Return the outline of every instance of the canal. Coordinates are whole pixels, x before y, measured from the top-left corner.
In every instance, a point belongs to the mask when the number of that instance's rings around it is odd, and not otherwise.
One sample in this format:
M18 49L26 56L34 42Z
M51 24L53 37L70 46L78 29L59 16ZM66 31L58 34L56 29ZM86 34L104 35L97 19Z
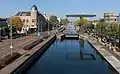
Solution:
M115 71L106 61L96 50L87 40L79 39L80 40L74 39L66 39L62 41L58 40L56 40L47 50L31 67L27 68L27 70L26 70L21 74L118 74ZM63 32L68 33L76 33L75 27L73 25L69 25L67 29Z
M43 56L39 58L36 62L23 73L21 74L117 74L113 69L103 58L98 52L96 52L95 48L92 47L88 42L89 41L79 40L81 41L77 40L71 40L65 39L67 40L60 41L56 40L48 49L43 55Z

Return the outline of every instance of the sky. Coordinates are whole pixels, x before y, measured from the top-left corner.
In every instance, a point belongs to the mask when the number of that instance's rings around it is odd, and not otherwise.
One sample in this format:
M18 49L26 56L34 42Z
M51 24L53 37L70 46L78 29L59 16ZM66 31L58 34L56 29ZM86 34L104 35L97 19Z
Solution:
M0 3L0 18L9 17L15 15L17 12L22 11L29 11L31 10L31 6L34 5L36 5L38 8L39 12L43 13L45 12L47 14L52 14L57 16L61 18L64 18L66 14L74 14L85 13L94 14L98 15L96 17L96 19L103 17L103 13L106 12L113 12L117 14L120 12L120 0L1 0Z

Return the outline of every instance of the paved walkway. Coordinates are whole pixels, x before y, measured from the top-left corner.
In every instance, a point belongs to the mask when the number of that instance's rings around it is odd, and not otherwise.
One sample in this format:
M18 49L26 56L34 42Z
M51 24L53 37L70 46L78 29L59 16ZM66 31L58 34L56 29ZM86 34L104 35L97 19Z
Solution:
M16 49L18 49L18 47L20 47L26 43L28 43L30 41L36 39L37 38L37 34L36 33L33 34L28 36L20 37L20 38L13 39L13 45L14 47L13 47L13 51L16 51ZM11 50L10 50L10 44L11 44L11 42L10 39L7 39L1 42L0 42L0 57L1 57L7 54L10 53ZM42 32L40 34L41 37L45 35L48 35L48 31ZM55 31L51 31L50 34ZM17 51L18 51L18 50Z
M44 44L48 43L51 39L53 39L54 36L53 35L51 36L47 39L41 43L36 46L31 49L33 50L30 50L26 53L24 54L13 62L7 66L0 70L0 74L9 74L14 71L14 70L20 66L22 66L19 68L24 68L24 66L26 66L31 63L34 58L37 58L35 57L37 53L38 54L40 51L38 50L44 46ZM32 57L31 59L27 59L31 57ZM26 62L24 61L27 60ZM19 72L19 69L18 70Z
M29 41L35 38L35 36L24 36L26 37L16 38L18 39L13 39L13 51L17 50L16 49L16 47L28 42ZM11 51L10 48L11 41L10 40L6 40L6 41L0 43L0 57L2 57L2 56L7 54Z

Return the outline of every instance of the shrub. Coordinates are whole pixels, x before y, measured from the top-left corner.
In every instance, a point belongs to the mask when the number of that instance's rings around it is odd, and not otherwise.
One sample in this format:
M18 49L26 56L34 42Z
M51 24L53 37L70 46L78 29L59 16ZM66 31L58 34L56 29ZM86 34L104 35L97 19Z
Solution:
M46 39L51 36L49 35L44 36L42 39Z
M20 57L20 53L16 52L13 52L13 53L12 57L10 53L2 58L0 60L0 69L1 69L7 65L11 63L19 57Z
M30 43L22 48L25 50L30 50L31 49L43 41L43 39L39 39L37 40L36 40L31 43Z

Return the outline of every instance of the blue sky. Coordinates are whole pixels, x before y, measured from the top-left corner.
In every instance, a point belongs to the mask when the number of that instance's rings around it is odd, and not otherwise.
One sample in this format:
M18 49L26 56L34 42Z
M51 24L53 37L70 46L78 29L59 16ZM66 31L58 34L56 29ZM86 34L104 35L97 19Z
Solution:
M102 17L104 12L110 12L119 13L120 11L120 0L1 0L0 3L0 17L8 17L15 14L16 13L20 11L30 11L32 5L37 5L38 8L40 12L43 12L41 13L46 12L48 14L52 14L56 15L60 17L65 17L65 14L71 14L82 13L80 12L85 13L92 13L90 14L96 13L97 17L97 18Z

